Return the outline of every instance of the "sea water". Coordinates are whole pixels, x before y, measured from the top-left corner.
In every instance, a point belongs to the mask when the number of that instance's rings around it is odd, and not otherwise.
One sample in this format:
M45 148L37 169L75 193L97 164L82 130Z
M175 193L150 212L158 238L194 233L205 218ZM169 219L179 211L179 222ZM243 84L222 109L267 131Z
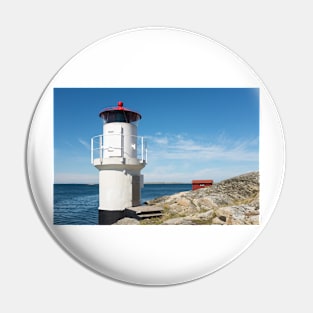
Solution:
M54 184L54 224L63 225L94 225L98 224L99 187L99 185L73 184ZM170 195L178 192L191 190L191 184L146 184L142 190L141 195L142 203L152 199L166 195Z

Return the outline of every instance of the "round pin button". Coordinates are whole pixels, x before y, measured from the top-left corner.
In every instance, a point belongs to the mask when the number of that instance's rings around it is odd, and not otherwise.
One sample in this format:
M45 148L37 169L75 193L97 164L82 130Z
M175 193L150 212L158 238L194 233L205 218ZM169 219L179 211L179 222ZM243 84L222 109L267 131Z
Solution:
M30 128L27 152L27 164L30 187L39 212L54 237L73 257L102 275L130 283L148 285L168 285L190 281L209 274L228 264L245 250L261 232L269 220L277 202L283 180L285 161L284 141L280 120L274 103L262 82L245 62L228 49L207 37L183 30L164 28L142 28L123 32L103 39L85 48L63 66L46 88L37 106Z

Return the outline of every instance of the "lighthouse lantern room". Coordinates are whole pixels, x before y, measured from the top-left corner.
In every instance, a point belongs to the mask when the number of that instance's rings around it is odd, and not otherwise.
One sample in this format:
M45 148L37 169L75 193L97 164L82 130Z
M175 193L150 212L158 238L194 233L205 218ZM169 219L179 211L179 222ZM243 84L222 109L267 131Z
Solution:
M140 172L147 163L147 150L144 138L137 136L137 125L141 115L124 107L122 102L118 102L118 107L107 108L100 112L99 116L103 121L103 134L96 136L91 139L91 162L99 171L99 224L112 224L126 216L127 209L141 204L141 189L143 186L143 176Z

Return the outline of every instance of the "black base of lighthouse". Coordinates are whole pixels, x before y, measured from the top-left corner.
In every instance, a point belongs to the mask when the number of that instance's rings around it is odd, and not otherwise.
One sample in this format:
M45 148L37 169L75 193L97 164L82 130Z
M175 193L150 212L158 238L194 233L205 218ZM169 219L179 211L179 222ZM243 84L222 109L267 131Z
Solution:
M98 224L101 225L111 225L115 223L119 220L125 217L125 211L123 210L109 211L111 210L98 210Z

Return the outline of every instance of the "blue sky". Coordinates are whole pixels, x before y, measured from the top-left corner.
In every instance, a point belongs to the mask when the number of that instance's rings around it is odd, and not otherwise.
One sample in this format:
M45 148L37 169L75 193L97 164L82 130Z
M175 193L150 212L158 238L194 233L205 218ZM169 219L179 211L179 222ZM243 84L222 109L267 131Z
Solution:
M124 101L124 106L141 114L142 118L138 126L138 135L145 137L148 143L149 154L148 159L149 163L142 172L145 182L183 182L190 183L192 179L212 179L216 182L239 174L258 170L259 164L259 88L55 88L54 93L54 165L55 183L98 183L98 170L90 164L90 138L102 133L102 121L98 115L102 108L116 106L118 101Z

